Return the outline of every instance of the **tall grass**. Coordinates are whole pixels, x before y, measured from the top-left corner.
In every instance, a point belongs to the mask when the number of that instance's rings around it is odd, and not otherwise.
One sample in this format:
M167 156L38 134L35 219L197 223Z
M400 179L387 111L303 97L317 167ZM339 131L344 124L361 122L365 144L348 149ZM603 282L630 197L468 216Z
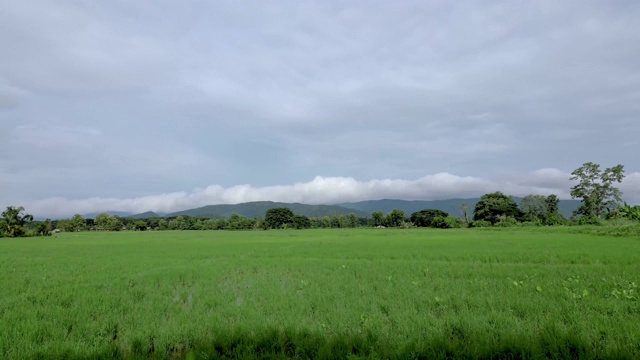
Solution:
M637 285L640 281L640 240L635 238L520 229L505 230L405 230L377 229L246 232L146 232L62 234L57 238L0 240L0 357L4 359L47 358L439 358L640 358L640 308Z

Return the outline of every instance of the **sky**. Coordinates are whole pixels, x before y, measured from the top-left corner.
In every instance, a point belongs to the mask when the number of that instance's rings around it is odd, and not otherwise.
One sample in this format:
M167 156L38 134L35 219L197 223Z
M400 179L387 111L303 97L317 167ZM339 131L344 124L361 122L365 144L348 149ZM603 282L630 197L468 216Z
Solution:
M100 211L169 212L212 204L265 200L325 204L385 198L429 200L472 197L495 191L516 196L553 193L570 199L570 173L587 161L606 167L624 164L626 177L619 186L626 201L640 205L640 1L412 1L191 1L76 1L0 0L0 206L23 206L34 216L60 218Z

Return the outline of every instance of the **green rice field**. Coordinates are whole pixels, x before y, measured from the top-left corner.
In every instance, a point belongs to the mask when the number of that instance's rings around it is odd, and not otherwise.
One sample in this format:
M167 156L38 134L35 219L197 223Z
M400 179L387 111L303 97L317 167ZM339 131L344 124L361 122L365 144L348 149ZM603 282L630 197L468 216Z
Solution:
M0 359L122 359L314 358L327 359L495 358L530 359L553 358L640 358L640 236L614 237L572 233L563 228L501 229L369 229L250 231L102 232L62 233L55 238L0 239Z

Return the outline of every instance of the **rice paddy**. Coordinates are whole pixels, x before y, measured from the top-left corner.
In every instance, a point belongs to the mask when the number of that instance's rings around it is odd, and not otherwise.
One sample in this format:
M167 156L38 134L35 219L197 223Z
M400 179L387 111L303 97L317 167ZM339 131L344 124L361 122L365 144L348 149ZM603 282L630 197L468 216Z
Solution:
M112 232L61 233L57 238L0 239L0 359L68 358L151 358L155 359L284 358L640 358L640 304L637 293L640 280L640 237L615 237L570 233L561 230L514 229L469 229L443 230L425 229L341 229L337 230Z

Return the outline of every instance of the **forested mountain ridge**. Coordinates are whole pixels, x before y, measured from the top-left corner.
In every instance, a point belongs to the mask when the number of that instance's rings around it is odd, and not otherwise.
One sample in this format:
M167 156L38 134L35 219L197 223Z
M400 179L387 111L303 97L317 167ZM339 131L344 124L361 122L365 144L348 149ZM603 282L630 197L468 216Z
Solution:
M298 203L289 203L266 201L249 202L236 204L227 204L211 205L165 214L160 214L153 212L148 212L126 216L132 218L142 218L188 216L206 218L227 218L235 213L250 218L263 217L266 211L273 208L289 208L296 214L311 217L320 217L353 213L359 217L369 217L373 212L380 211L386 214L395 209L401 210L408 216L413 213L425 209L435 209L444 211L456 217L462 216L463 212L462 204L467 204L469 214L473 215L473 209L480 198L472 198L466 199L457 198L445 200L405 200L391 199L371 200L331 205L313 205ZM559 200L559 213L566 217L570 217L580 204L580 200ZM522 197L512 197L519 204Z
M312 205L297 203L286 203L266 201L258 201L256 202L249 202L237 204L228 204L210 205L198 208L176 212L165 215L165 217L185 216L211 218L227 218L235 213L249 218L264 217L266 211L273 208L288 208L296 214L311 217L319 217L337 215L344 215L352 213L360 217L366 217L371 215L367 212L335 205Z

